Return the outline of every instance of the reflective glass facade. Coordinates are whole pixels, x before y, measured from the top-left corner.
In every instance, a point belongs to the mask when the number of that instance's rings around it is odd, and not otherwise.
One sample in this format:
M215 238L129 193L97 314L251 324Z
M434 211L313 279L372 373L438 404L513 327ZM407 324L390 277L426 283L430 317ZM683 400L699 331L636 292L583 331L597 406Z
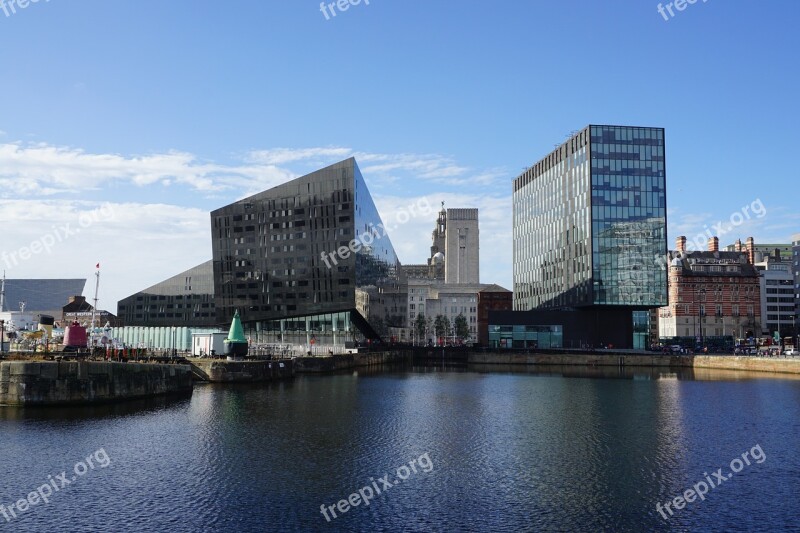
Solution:
M667 277L658 260L666 255L666 206L664 129L592 125L577 133L545 158L528 169L514 181L513 204L514 310L596 306L622 306L642 309L667 305Z
M245 328L254 332L259 343L261 336L273 335L277 328L289 327L295 334L298 323L308 328L309 335L355 330L351 336L374 339L384 334L388 327L405 325L407 290L397 257L355 160L351 158L214 211L211 215L214 276L218 324L229 324L235 310L239 310Z
M591 165L588 130L564 145L514 180L513 205L513 273L515 310L586 305L592 303L591 282L592 269L591 260Z
M340 346L347 343L362 340L363 336L351 320L351 310L342 312L291 318L269 321L259 321L245 325L245 334L259 344L285 344L327 347L327 346Z
M489 325L489 348L525 348L540 349L563 348L563 327L559 325Z
M667 272L657 261L666 255L666 194L664 130L659 128L644 128L609 126L591 126L590 148L591 158L592 253L593 303L599 305L623 305L656 307L667 305Z

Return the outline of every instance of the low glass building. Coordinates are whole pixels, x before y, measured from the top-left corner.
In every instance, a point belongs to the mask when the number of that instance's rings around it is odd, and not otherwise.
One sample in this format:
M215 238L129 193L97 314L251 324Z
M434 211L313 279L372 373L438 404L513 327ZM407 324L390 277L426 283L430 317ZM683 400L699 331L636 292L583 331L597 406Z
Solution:
M542 349L563 348L563 330L561 325L491 325L489 329L489 346L493 348L521 348Z
M350 158L211 212L214 286L217 324L228 324L238 309L246 332L253 343L290 343L323 346L340 346L350 342L377 341L386 336L389 327L406 327L407 285L393 246L354 158Z

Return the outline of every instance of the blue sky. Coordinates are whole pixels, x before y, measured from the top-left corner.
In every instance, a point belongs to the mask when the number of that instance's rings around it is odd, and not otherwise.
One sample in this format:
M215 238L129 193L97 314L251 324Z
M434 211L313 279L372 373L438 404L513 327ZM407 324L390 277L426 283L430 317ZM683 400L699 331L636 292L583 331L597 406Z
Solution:
M0 264L11 277L91 277L96 262L102 262L101 307L115 309L117 300L210 258L209 210L354 154L381 212L387 220L421 198L453 207L477 207L481 209L482 281L511 286L511 181L520 171L548 153L570 133L592 122L666 127L670 243L679 233L692 237L760 200L766 211L722 235L722 245L752 235L759 242L784 242L800 230L797 177L798 69L800 3L788 1L699 0L665 21L654 2L641 0L507 1L484 2L370 0L326 20L317 1L157 1L41 0L6 16L0 7L0 215L3 229ZM400 224L390 235L403 263L422 262L427 254L433 215Z

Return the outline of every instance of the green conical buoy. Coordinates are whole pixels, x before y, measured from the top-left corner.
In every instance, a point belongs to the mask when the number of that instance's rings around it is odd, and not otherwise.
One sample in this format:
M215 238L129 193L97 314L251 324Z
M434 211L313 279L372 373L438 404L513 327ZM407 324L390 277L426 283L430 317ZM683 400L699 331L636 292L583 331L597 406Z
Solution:
M237 358L246 356L248 352L248 342L245 336L238 310L237 309L233 318L227 339L224 340L225 353L228 357Z
M227 339L230 342L235 342L239 343L242 342L246 343L247 341L246 337L245 337L238 310L237 309L233 318Z

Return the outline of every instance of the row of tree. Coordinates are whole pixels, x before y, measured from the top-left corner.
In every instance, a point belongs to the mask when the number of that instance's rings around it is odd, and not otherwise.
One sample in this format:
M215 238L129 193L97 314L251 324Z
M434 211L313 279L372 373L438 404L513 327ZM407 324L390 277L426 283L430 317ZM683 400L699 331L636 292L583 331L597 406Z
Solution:
M421 313L417 315L414 325L414 328L417 338L423 340L428 338L432 333L436 338L458 337L467 342L470 337L470 329L465 316L461 313L453 320L452 325L449 318L444 315L438 315L434 318L428 317Z

